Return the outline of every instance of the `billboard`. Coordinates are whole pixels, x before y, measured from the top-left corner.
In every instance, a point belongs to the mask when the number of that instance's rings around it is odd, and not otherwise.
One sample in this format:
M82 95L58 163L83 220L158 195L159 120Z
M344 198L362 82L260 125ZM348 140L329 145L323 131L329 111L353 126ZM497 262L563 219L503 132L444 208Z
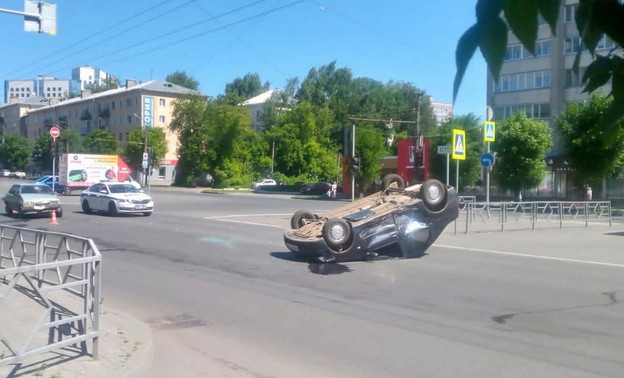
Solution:
M154 113L154 107L153 109L154 102L154 98L151 96L143 96L142 113L142 123L143 127L148 128L154 127L154 121L153 123Z

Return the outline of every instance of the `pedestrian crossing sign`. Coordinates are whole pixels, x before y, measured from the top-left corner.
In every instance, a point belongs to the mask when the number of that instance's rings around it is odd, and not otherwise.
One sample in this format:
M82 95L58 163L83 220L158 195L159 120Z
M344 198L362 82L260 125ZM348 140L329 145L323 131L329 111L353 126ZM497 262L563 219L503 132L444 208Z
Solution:
M487 142L494 142L495 140L495 122L491 121L486 121L484 125L484 141Z
M453 134L452 155L452 159L459 160L465 160L466 156L465 130L453 129Z

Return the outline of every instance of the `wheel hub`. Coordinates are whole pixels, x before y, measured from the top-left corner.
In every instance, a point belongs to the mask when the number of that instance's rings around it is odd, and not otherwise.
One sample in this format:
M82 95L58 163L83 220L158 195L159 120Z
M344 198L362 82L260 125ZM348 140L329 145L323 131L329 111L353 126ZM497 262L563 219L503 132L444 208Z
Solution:
M331 238L334 240L339 240L343 239L345 235L345 231L343 227L340 225L333 225L330 230Z
M441 195L440 189L436 186L431 186L428 190L428 195L431 200L436 201Z

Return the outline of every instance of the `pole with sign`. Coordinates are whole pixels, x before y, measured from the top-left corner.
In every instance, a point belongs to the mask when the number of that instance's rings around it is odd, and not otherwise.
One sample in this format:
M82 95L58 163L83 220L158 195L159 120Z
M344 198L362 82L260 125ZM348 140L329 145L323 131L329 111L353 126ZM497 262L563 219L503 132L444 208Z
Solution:
M442 155L446 155L446 185L449 185L449 156L451 152L452 149L450 145L446 145L442 146L438 146L437 149L437 153Z
M53 139L53 146L57 145L56 144L56 139L60 134L60 130L57 126L53 126L49 131L50 135ZM55 174L56 166L55 168L56 154L56 147L55 150L55 155L52 156L53 161L52 178L52 189L54 192L55 188Z
M459 160L466 160L466 138L464 130L457 129L453 129L452 158L456 160L456 189L459 193Z
M494 163L494 158L491 153L490 146L490 142L495 141L495 122L489 120L484 123L484 141L487 142L487 152L484 156L487 154L486 159L482 158L482 164L486 169L486 203L489 203L490 197L490 174L491 168ZM487 165L483 163L491 160L491 164Z

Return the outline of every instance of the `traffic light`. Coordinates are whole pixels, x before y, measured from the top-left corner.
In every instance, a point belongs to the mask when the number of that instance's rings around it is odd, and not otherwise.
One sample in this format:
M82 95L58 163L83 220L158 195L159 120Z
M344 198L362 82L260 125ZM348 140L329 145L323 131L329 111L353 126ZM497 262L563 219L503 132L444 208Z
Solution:
M359 157L353 156L355 157L351 157L351 161L352 171L355 172L359 172L361 168L360 161L360 157Z
M416 155L416 167L420 168L424 167L424 162L423 157L424 151L420 150L422 151L417 152Z

